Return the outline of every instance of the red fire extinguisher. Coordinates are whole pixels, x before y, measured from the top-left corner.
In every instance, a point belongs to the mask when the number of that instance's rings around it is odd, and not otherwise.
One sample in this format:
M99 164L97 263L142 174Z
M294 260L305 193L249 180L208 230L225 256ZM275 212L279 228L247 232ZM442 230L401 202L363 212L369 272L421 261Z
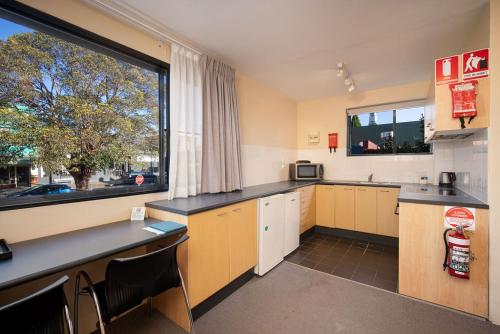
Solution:
M328 134L328 140L330 153L332 153L332 148L336 153L336 149L338 145L338 133L332 133Z
M465 234L462 226L459 224L453 234L448 235L448 231L454 231L450 228L445 230L443 235L445 246L445 257L443 265L443 269L445 271L447 267L449 275L460 278L469 279L470 267L470 239Z

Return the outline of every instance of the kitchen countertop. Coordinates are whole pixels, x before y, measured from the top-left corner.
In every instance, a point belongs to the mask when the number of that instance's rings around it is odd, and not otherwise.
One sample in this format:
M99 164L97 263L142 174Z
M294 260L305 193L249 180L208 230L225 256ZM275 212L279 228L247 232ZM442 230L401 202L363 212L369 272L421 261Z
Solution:
M434 185L404 184L402 184L400 193L398 198L399 202L405 202L427 204L451 206L464 206L476 208L489 209L489 205L472 196L456 188L445 188Z
M399 199L400 202L406 202L441 205L456 205L473 207L478 208L488 208L487 204L469 195L462 191L455 189L455 195L447 195L439 193L439 187L432 185L422 186L418 184L399 183L389 182L376 182L341 180L323 180L319 181L284 181L253 186L240 190L227 193L208 194L201 194L196 196L185 198L178 198L171 200L162 200L145 203L146 207L175 213L187 216L198 213L253 199L264 197L287 192L306 186L319 184L326 185L340 185L361 186L380 187L401 188ZM426 187L428 191L423 191L421 187Z

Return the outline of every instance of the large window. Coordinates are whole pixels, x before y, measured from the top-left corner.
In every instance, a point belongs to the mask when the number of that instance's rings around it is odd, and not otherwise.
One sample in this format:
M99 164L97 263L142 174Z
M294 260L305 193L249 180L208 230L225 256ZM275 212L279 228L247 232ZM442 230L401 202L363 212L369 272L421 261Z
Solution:
M387 105L382 105L352 109L347 109L348 135L348 155L354 156L358 155L389 154L423 154L431 152L431 145L424 143L424 109L422 101L411 101L409 102L398 103Z
M168 65L162 66L128 53L126 48L118 50L116 45L105 44L102 40L82 37L82 30L73 35L66 24L63 28L52 22L44 22L3 7L0 11L0 208L12 206L60 201L90 199L166 189L167 169L167 129Z

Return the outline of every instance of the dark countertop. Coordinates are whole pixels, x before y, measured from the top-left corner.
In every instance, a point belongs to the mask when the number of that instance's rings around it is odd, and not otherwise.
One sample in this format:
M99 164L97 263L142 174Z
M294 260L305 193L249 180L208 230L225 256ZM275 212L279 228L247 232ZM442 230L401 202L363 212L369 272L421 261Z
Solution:
M13 253L13 257L8 260L0 261L0 290L53 274L86 263L141 246L158 240L183 234L187 231L186 227L170 232L159 235L142 229L148 225L160 221L153 219L147 219L143 221L122 221L50 236L16 243L9 245Z
M269 196L294 190L305 186L318 184L329 185L340 185L363 186L379 187L402 188L399 197L401 202L409 202L442 205L460 205L481 208L488 208L488 205L456 188L456 196L450 196L440 195L434 190L440 188L432 185L427 186L435 191L423 192L418 190L421 186L417 184L413 184L389 182L376 182L341 180L322 180L320 181L284 181L247 187L241 190L228 193L206 194L185 198L178 198L171 200L162 200L145 203L146 207L176 213L186 216L218 208L252 199Z
M167 211L183 215L189 215L202 212L252 199L274 195L280 193L291 191L305 186L317 184L317 181L284 181L280 182L270 183L250 187L246 187L242 190L226 193L208 194L201 194L196 196L185 198L176 198L172 200L161 200L146 203L146 207Z
M456 188L444 188L433 185L405 184L402 184L400 193L398 198L399 202L405 202L427 204L450 206L463 206L477 208L488 209L489 205L472 196Z

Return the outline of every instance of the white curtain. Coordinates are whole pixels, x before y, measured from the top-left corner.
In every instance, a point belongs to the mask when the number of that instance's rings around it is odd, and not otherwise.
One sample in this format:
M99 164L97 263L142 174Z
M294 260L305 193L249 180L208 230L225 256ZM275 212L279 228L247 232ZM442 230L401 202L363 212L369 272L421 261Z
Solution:
M177 197L185 197L201 193L202 140L202 91L200 61L200 56L176 44L172 44L171 51L170 84L170 159L168 200Z

